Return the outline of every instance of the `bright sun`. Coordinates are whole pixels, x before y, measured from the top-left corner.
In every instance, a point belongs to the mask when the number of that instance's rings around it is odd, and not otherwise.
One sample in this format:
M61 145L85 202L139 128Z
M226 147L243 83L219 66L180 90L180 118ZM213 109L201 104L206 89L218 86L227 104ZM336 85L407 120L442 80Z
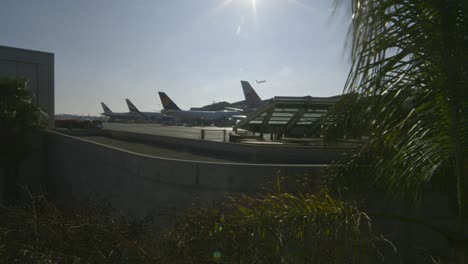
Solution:
M257 15L257 0L224 0L215 8L218 9L222 9L230 5L235 2L236 3L244 4L247 5L251 5L252 12L255 19L256 19Z

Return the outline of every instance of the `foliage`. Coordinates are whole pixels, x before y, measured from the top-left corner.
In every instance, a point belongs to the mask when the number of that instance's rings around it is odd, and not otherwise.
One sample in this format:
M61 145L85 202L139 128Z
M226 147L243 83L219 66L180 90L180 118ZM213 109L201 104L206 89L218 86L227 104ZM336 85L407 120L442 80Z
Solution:
M459 263L464 263L463 255L468 256L463 250L468 241L466 235L467 219L468 145L468 64L468 6L464 0L422 0L410 1L388 0L352 0L353 19L350 34L352 49L352 67L345 88L346 93L358 94L360 98L365 98L369 101L365 108L359 103L350 104L348 111L355 113L354 119L360 119L368 123L369 141L358 154L337 163L332 169L333 176L358 177L367 183L369 178L382 185L391 197L408 198L414 201L420 199L429 183L443 183L449 187L447 193L456 190L457 224L452 230L444 230L456 250L455 257Z
M467 8L461 1L376 1L372 0L362 1L355 0L353 4L353 24L351 29L352 37L353 64L345 90L371 99L368 107L361 107L355 104L350 107L360 119L369 121L370 141L362 153L372 152L378 158L369 171L388 186L388 192L417 199L427 182L435 176L452 177L457 175L442 173L455 164L457 148L461 148L465 157L468 151L468 95L465 90L468 84L467 49L468 45Z
M369 98L363 97L356 93L351 93L347 94L343 94L341 98L321 117L322 129L322 133L326 141L334 141L342 139L360 139L364 136L368 136L369 132L368 130L369 124L368 120L361 118L359 114L365 111L368 107L370 102Z
M30 92L26 88L27 83L26 79L0 79L0 144L2 147L0 151L0 162L8 162L20 160L24 158L28 151L28 143L26 139L31 132L45 127L45 123L46 115L36 106L32 102L32 97Z
M103 201L93 202L80 212L66 215L58 210L43 197L34 197L29 204L23 204L15 206L0 206L0 263L151 263L154 256L155 241L150 219L142 220L132 220L126 217Z
M259 198L245 196L232 200L224 210L214 210L203 208L193 209L180 220L168 237L165 252L173 252L165 256L164 262L171 263L177 259L186 263L370 263L375 263L383 260L376 246L382 244L385 239L374 236L370 228L370 220L365 213L359 211L353 206L332 198L325 190L316 195L309 194L296 196L288 193L269 195Z
M371 222L365 213L359 211L353 206L334 199L327 192L323 191L316 195L306 195L296 196L285 193L257 198L245 196L228 201L224 207L215 209L203 208L193 208L181 217L164 239L159 239L153 230L154 223L152 217L141 219L130 219L102 200L91 200L84 209L74 213L64 214L42 196L32 198L30 203L13 206L0 206L0 263L258 263L368 263L383 262L383 257L379 250L385 246L392 250L391 244L382 237L375 237L371 230Z

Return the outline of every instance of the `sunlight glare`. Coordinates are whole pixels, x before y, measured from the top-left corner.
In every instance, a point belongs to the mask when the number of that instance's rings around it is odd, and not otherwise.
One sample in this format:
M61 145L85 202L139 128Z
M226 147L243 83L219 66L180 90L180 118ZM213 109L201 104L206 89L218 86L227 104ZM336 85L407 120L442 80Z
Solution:
M225 0L219 4L215 9L222 9L227 6L230 5L233 0Z
M214 10L220 10L226 8L235 2L238 3L244 4L249 4L248 2L249 2L248 0L223 0L220 4L215 7ZM257 0L250 0L250 4L251 5L252 11L253 16L256 21L257 19Z
M257 5L256 0L251 0L253 14L255 21L257 18Z

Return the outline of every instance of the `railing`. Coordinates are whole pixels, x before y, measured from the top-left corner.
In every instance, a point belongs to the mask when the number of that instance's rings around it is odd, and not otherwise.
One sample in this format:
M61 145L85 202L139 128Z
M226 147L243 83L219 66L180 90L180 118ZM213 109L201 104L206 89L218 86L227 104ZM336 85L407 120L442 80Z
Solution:
M223 130L217 129L201 129L201 140L206 140L207 132L222 132L223 134L222 142L226 142L226 136L227 132L226 129L221 129ZM219 141L221 140L217 140L215 141Z

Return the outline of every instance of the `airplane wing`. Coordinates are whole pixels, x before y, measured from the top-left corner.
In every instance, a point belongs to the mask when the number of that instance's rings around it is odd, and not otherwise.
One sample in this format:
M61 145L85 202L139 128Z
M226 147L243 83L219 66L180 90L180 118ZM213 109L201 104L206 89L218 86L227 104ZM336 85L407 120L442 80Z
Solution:
M244 110L245 109L237 108L229 107L225 107L226 110L236 111L243 112Z
M234 115L229 118L236 119L245 119L246 117L246 115Z

